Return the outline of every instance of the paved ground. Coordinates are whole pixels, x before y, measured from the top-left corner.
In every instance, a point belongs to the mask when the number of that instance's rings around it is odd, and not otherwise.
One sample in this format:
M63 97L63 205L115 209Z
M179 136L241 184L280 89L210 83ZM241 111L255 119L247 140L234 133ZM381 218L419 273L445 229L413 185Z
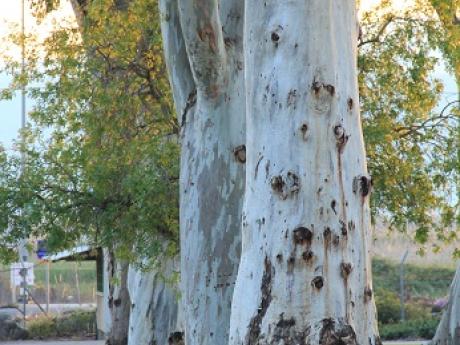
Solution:
M84 341L80 342L74 341L54 341L49 342L35 341L19 341L17 342L2 342L1 345L104 345L104 341ZM390 342L384 342L383 345L424 345L428 343L427 341L406 341L408 342L400 341L392 341Z
M383 345L428 345L429 343L430 342L425 340L413 341L405 341L402 340L398 341L387 341L383 342Z
M104 341L45 341L47 342L41 341L18 341L14 342L1 342L1 345L104 345Z

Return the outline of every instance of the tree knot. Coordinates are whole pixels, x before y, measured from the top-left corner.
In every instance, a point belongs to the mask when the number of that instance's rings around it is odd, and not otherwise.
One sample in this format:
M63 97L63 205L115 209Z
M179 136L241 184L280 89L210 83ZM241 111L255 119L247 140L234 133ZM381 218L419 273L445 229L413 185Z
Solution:
M304 245L310 244L312 239L313 235L312 231L305 227L297 227L293 232L293 239L295 244Z
M319 290L320 289L322 288L324 284L324 280L322 276L317 276L311 281L312 286Z
M370 176L360 175L361 176L356 176L353 180L353 193L357 194L359 192L363 198L369 195L372 187L372 180Z
M352 272L353 268L351 263L348 263L342 262L340 266L341 270L341 276L345 279L347 279L351 272Z
M284 200L289 196L295 194L299 191L300 187L300 183L298 175L293 172L288 171L285 177L279 175L272 178L270 183L271 183L272 190L276 193Z
M241 145L234 148L233 153L236 160L240 163L245 163L246 161L246 147L245 145Z
M319 339L319 345L357 345L356 334L352 326L348 324L346 324L341 320L335 320L331 318L322 320L322 328L320 332Z

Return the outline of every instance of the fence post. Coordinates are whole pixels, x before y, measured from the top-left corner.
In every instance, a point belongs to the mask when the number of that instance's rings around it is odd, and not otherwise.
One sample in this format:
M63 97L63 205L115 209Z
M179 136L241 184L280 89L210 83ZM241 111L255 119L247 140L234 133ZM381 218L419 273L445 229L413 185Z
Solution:
M75 265L75 278L76 282L77 296L77 300L79 305L81 305L81 296L79 280L78 266L78 262L76 260Z
M46 312L49 313L50 297L50 261L47 262L46 277L46 302L47 300L46 307Z
M400 265L400 321L405 321L405 296L404 267L408 254L408 250L407 248L401 260Z

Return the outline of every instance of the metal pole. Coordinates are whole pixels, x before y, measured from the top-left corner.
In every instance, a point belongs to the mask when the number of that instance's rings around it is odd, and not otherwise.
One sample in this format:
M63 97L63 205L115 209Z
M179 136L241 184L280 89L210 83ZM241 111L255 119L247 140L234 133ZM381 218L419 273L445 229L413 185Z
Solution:
M77 296L77 300L79 305L81 305L81 295L80 290L79 277L78 268L78 264L79 263L75 262L75 278L76 282Z
M14 276L14 270L12 269L10 273L10 277L11 293L12 293L11 295L12 299L11 303L15 305L17 304L16 293L16 288Z
M408 250L407 248L401 260L400 265L400 320L403 321L405 320L405 305L404 307L405 301L405 296L404 275L404 265L408 255Z
M22 0L21 17L21 28L22 32L21 49L21 71L23 75L25 72L25 0ZM21 129L25 129L26 119L26 109L25 111L26 103L26 93L25 84L22 84L21 91Z
M21 0L21 29L22 33L21 44L21 71L23 75L25 72L25 0ZM26 307L27 285L27 272L25 269L23 272L22 290L23 310L23 326L25 329L26 323ZM26 95L25 84L21 84L21 130L24 130L26 121L26 112L25 108L26 104ZM20 243L19 247L19 251L20 261L22 264L22 268L26 269L24 263L28 261L28 252L26 246L26 239L23 239ZM21 150L21 170L22 168L21 175L23 171L25 163L25 157L24 150Z
M46 277L46 301L47 299L46 308L46 312L49 313L50 295L50 261L47 262Z

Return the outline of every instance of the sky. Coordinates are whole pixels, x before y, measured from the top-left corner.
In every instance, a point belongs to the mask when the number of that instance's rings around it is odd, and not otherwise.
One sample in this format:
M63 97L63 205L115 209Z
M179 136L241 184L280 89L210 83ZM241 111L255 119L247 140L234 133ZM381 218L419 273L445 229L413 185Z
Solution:
M14 139L16 138L21 125L21 110L20 93L12 101L0 101L0 144L8 150L12 148ZM16 47L6 45L8 35L11 31L20 27L21 15L21 0L0 0L0 45L3 49L7 48L9 53L19 58L20 56L20 50ZM25 24L26 32L33 32L40 38L44 38L55 22L60 23L64 20L73 20L72 8L68 0L61 0L60 8L49 17L39 27L32 16L28 5L30 0L26 0L26 5ZM436 77L444 81L445 87L445 91L443 95L443 103L456 98L457 92L455 81L452 76L451 77L441 65L436 72ZM361 0L361 11L369 9L378 4L381 0ZM0 74L0 89L5 88L9 82L8 75ZM394 2L396 7L402 8L412 3L412 0L398 1ZM33 105L30 99L26 103L26 112L30 110Z
M8 35L16 30L20 29L22 0L0 0L0 46L2 50L6 50L8 54L20 59L20 49L16 46L8 44ZM17 137L21 124L21 102L20 93L18 92L15 98L9 101L0 101L0 145L4 146L7 150L12 148L13 144L13 140ZM61 5L58 11L56 11L38 26L35 19L32 15L29 6L31 0L25 0L25 29L26 33L33 33L37 35L39 39L45 38L47 34L56 22L61 22L64 20L73 20L72 8L70 2L65 0L61 1ZM0 74L0 90L8 86L10 79L6 74ZM26 103L26 112L30 110L33 104L29 98Z

